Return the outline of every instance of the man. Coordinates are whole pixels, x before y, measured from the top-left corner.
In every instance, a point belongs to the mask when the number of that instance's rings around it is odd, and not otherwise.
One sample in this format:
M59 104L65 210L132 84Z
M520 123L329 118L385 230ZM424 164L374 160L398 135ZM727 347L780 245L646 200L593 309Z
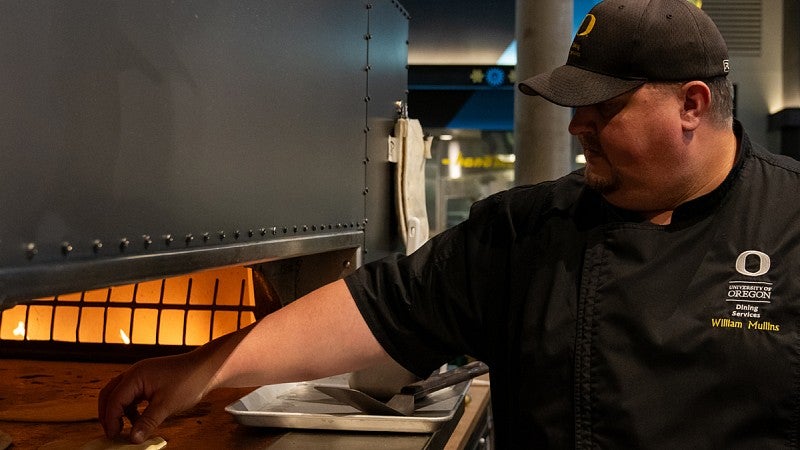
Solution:
M733 124L726 44L706 14L685 0L607 0L593 8L576 35L566 65L520 83L521 91L576 109L569 131L580 139L587 159L586 168L552 182L512 189L475 204L468 220L436 237L412 255L378 261L299 300L245 330L219 339L187 355L142 362L110 382L100 395L100 419L109 436L119 433L122 414L139 400L150 400L141 418L134 411L132 440L139 441L170 414L191 406L214 387L266 384L319 377L358 369L392 358L421 376L455 355L469 354L490 364L492 379L492 400L498 448L692 447L747 448L797 446L800 421L800 353L798 349L800 234L800 206L786 197L800 192L800 164L753 147L739 123Z

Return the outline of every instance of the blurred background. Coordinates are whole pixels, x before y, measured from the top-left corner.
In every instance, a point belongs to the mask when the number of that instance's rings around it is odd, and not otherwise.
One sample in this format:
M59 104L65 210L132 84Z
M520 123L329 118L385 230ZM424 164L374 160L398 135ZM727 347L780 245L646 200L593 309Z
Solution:
M420 120L426 132L434 136L431 161L427 165L427 202L432 233L438 232L462 220L474 201L499 190L527 182L520 179L518 163L525 155L515 149L514 102L520 100L515 94L517 55L515 24L519 13L536 25L556 21L573 24L566 38L554 36L551 46L565 59L571 36L585 15L600 0L518 0L481 1L477 0L401 0L411 17L409 28L409 115ZM800 2L789 0L688 0L704 9L717 24L728 43L736 98L735 113L753 140L776 153L789 154L797 158L800 145L798 110L800 103L799 47L797 41L800 34ZM582 162L579 146L570 141L567 170L580 167ZM551 17L553 9L548 4L559 3L559 15L570 17ZM519 56L536 60L536 53ZM543 177L556 177L558 172Z

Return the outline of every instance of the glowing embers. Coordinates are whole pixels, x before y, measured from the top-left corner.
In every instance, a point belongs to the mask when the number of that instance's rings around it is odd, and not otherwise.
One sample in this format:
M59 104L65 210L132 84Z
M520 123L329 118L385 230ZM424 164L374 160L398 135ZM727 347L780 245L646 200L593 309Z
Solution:
M0 341L59 341L63 342L159 345L200 345L212 339L251 324L255 321L255 304L251 269L243 266L206 271L188 275L59 296L18 305L0 313Z

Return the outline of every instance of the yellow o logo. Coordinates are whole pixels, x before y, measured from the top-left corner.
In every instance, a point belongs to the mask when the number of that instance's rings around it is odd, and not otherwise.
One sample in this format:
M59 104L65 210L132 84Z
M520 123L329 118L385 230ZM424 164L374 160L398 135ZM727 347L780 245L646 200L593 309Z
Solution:
M585 36L589 34L592 30L594 26L596 21L596 17L592 14L588 14L584 20L581 26L582 30L576 36Z

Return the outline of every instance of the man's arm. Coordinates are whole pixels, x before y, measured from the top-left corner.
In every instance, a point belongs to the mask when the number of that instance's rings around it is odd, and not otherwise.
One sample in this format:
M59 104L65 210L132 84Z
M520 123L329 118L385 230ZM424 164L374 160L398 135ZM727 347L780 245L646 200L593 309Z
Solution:
M127 371L109 382L100 392L98 409L100 421L108 437L114 437L121 432L123 415L127 415L132 420L131 441L142 442L170 415L195 405L214 388L253 386L311 379L352 371L385 361L389 358L372 334L360 313L344 281L338 280L303 297L246 328L219 338L187 354L140 361ZM136 412L136 404L146 399L150 403L140 416Z

